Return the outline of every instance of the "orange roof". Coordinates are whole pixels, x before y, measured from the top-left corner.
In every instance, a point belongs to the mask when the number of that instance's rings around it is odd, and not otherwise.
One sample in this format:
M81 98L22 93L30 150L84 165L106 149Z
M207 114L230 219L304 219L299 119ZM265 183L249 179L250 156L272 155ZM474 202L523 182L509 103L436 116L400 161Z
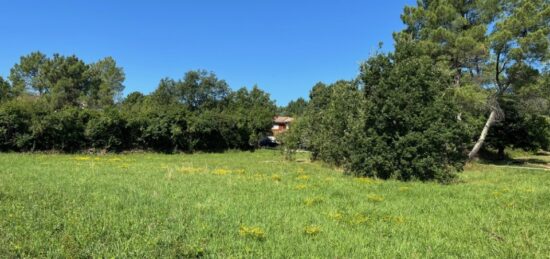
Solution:
M276 123L288 123L293 121L294 119L292 117L282 116L275 116L273 120Z

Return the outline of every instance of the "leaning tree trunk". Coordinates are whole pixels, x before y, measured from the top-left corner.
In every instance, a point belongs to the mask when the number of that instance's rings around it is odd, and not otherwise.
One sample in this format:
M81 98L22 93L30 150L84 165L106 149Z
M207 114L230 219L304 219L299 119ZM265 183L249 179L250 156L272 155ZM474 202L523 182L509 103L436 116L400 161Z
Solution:
M468 157L470 160L474 158L477 154L482 146L488 133L491 126L495 123L497 114L496 110L493 109L491 112L489 117L484 127L478 140L469 154Z

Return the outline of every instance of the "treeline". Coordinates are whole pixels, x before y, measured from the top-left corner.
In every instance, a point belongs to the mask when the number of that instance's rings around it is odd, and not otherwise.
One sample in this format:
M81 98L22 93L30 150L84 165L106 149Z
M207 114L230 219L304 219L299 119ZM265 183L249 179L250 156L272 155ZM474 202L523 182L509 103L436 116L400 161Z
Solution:
M275 102L266 93L255 86L250 90L243 88L233 92L226 82L217 78L215 74L204 71L189 71L179 80L167 78L161 80L156 90L148 95L135 92L122 99L125 74L112 58L105 58L95 63L87 64L75 56L54 55L50 58L38 51L22 57L10 72L9 81L0 77L0 151L25 151L52 150L73 152L91 149L113 151L140 149L167 152L219 151L229 149L254 149L261 138L269 133L276 110Z
M314 86L310 93L310 100L304 104L304 100L298 100L282 110L300 116L284 139L289 151L302 148L313 151L313 158L344 167L347 172L357 175L406 180L412 179L450 181L460 171L467 160L476 156L479 150L492 151L500 158L504 158L507 146L529 150L550 149L550 68L548 64L550 57L550 3L542 0L477 1L419 1L417 6L405 8L402 19L406 26L404 30L394 34L395 50L389 53L377 53L361 65L359 78L349 81L341 81L328 85L321 83Z

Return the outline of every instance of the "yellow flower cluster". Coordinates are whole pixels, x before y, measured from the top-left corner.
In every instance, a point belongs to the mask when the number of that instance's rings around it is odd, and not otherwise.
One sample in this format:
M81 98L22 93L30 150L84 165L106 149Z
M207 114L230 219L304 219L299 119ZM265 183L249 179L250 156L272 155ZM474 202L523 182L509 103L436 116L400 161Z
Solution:
M335 220L335 221L339 221L343 219L343 214L337 211L332 211L334 212L330 212L328 215L329 218Z
M207 171L203 168L197 168L185 166L184 166L177 169L175 170L178 172L184 174L191 174L203 172Z
M301 175L296 178L300 180L305 180L305 181L309 180L310 177L307 175Z
M361 178L356 178L356 181L360 182L358 183L369 184L377 184L377 183L374 179L365 177L359 177Z
M367 195L367 200L373 202L380 202L384 200L383 196L374 194L371 194Z
M243 169L231 169L221 168L217 168L213 170L212 173L216 175L227 175L232 174L239 175L243 175L245 174L245 170Z
M303 190L307 188L307 185L303 184L299 184L295 186L294 189L299 190Z
M315 225L309 225L304 228L304 234L311 235L311 236L319 234L321 231L320 227Z
M213 172L214 174L219 175L226 175L231 173L231 170L219 168L217 170L216 168Z
M322 203L324 200L322 198L318 197L312 197L304 199L304 204L308 206L311 206Z
M252 238L259 240L265 240L266 234L265 236L265 231L259 227L253 226L255 227L241 226L239 232L240 236Z
M355 214L350 220L350 224L355 225L359 225L367 223L369 220L369 219L366 215L362 214Z

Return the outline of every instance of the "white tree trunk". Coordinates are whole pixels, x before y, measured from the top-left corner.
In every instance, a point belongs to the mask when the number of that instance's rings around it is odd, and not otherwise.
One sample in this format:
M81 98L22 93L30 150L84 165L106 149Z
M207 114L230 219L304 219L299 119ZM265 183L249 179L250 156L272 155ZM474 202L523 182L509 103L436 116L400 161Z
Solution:
M488 119L484 127L478 140L469 154L468 157L470 160L474 158L476 156L483 144L490 128L494 123L496 120L496 111L492 110Z

